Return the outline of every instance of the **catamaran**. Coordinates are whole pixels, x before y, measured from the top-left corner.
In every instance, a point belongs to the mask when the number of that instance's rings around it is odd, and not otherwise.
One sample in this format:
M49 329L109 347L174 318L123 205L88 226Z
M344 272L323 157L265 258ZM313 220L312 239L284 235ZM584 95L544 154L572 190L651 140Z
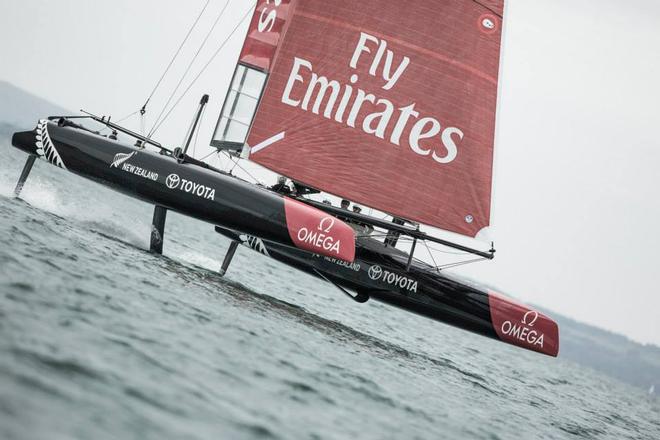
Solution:
M293 181L296 191L258 185L190 156L187 151L209 97L203 96L184 145L173 149L156 142L148 133L136 133L104 117L87 114L80 116L53 116L39 121L35 129L14 134L12 144L29 155L15 190L17 198L37 158L154 205L150 250L162 254L167 211L172 210L207 222L232 242L219 271L225 275L240 244L331 283L356 302L379 301L500 341L554 357L559 351L559 328L552 319L537 310L455 276L414 256L420 244L432 243L483 259L493 259L496 251L463 244L426 230L441 230L471 238L482 237L490 225L494 151L504 0L361 0L257 0L251 21L210 145L233 159L251 161ZM315 200L308 194L320 192L348 200L390 216L382 219ZM114 131L105 136L82 124L87 117ZM134 140L127 142L117 139L118 132Z

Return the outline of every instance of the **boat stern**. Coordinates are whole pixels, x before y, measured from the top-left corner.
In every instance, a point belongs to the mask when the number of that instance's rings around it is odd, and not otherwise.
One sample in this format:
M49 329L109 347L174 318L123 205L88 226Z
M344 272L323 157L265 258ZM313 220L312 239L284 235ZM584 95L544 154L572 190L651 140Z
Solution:
M491 320L494 329L499 339L506 343L514 345L550 356L557 357L559 350L559 329L557 323L547 316L525 305L519 303L496 292L488 291Z

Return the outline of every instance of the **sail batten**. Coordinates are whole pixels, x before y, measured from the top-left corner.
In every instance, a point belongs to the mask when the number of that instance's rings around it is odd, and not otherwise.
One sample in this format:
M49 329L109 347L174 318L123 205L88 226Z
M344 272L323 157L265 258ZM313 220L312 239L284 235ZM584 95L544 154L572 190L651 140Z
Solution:
M503 0L414 0L403 2L396 0L336 0L331 3L321 0L259 0L240 60L242 65L262 70L268 77L246 140L254 149L249 159L276 172L319 189L396 216L472 237L489 225L496 109L502 23Z

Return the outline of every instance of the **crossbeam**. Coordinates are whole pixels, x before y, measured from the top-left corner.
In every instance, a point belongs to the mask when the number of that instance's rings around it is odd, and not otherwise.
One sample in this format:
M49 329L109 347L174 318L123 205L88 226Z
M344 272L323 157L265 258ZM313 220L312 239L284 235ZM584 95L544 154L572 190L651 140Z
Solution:
M367 224L387 230L397 232L415 239L423 240L439 244L454 249L479 256L491 260L496 256L494 248L487 252L479 250L448 241L428 234L415 228L372 217L367 215L357 213L323 203L298 197L299 201L306 203L316 208L329 213L340 218L344 218L349 220Z

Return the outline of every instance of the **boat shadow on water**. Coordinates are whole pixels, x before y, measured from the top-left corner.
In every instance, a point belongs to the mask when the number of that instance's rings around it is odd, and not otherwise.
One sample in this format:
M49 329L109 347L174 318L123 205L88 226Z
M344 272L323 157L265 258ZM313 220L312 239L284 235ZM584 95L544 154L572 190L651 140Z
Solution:
M433 369L438 370L450 370L487 392L502 397L503 393L495 390L489 386L487 378L463 368L448 358L423 354L371 335L358 331L353 328L335 320L328 319L310 312L303 307L254 290L239 282L222 277L215 272L203 267L178 261L165 256L155 256L162 264L187 282L195 283L206 290L210 296L220 295L231 300L237 306L281 319L291 320L317 332L324 334L343 344L357 346L360 350L389 362L393 360L406 363L407 367L417 370ZM479 351L472 347L473 354L478 355Z

